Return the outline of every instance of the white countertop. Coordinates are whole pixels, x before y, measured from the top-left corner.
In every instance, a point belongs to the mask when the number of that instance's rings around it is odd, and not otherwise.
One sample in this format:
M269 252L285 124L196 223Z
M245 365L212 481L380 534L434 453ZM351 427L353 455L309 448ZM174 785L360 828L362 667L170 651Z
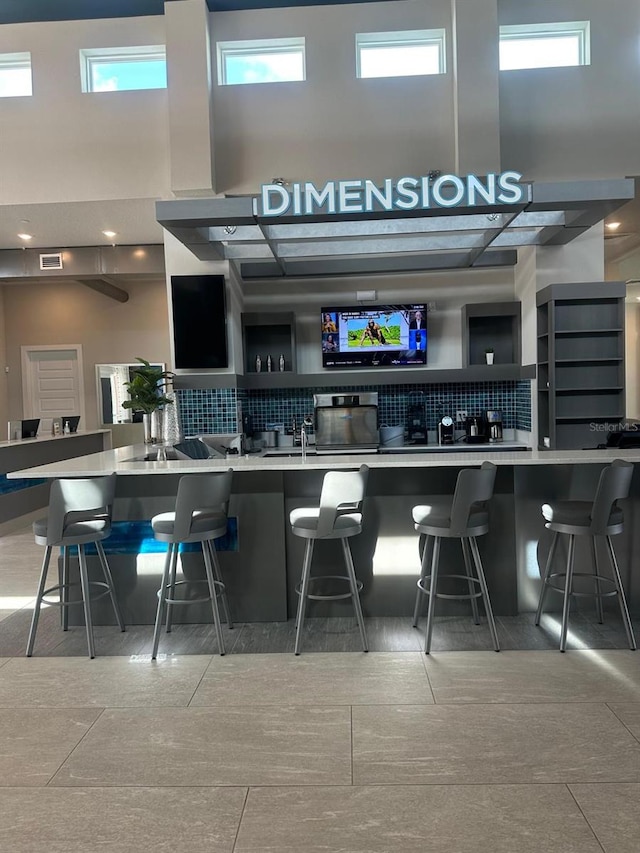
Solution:
M91 435L106 434L112 432L108 429L97 429L88 431L78 430L77 432L57 435L39 435L34 438L7 440L9 441L0 441L0 448L39 444L46 442L67 440Z
M225 459L189 460L172 460L164 462L134 461L150 451L142 445L124 447L8 473L8 478L50 478L81 476L99 476L114 472L123 476L200 473L231 468L236 471L287 471L352 469L365 463L371 468L459 467L478 465L489 458L496 466L607 463L617 458L640 463L640 449L580 450L560 451L540 450L489 452L481 450L476 451L388 454L308 455L304 461L300 456L286 456L264 458L259 454L244 456L230 456Z

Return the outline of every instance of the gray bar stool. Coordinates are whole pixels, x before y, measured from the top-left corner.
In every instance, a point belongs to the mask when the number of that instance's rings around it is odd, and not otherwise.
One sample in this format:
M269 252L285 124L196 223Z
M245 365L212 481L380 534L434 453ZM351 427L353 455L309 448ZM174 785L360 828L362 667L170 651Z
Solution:
M166 631L171 632L172 606L207 601L211 601L213 617L220 655L225 654L217 597L221 597L228 627L233 629L225 588L215 547L214 540L226 535L228 503L230 498L233 470L229 469L223 472L184 475L179 479L175 510L157 515L151 519L155 539L169 544L166 556L162 580L158 595L158 602L154 632L152 658L156 660L162 623L166 604ZM177 559L180 543L201 543L207 580L198 581L186 580L176 582ZM208 595L187 600L175 598L175 587L195 583L207 583Z
M111 533L111 520L116 481L116 474L88 479L62 479L52 482L47 517L34 522L33 527L36 543L46 547L36 600L31 623L26 653L28 657L32 656L42 602L59 605L62 610L62 630L68 630L68 607L79 603L83 603L89 658L95 657L91 607L91 601L109 594L119 626L124 633L125 627L116 598L112 577L101 542ZM89 581L88 576L85 547L89 543L95 544L105 581ZM53 547L61 547L62 567L57 585L45 589L46 580ZM78 585L69 582L69 549L72 545L78 547L80 581ZM69 600L71 587L80 585L81 599ZM44 597L54 592L59 592L59 601L49 602ZM102 589L100 593L91 597L91 587Z
M611 536L622 532L624 525L623 510L617 506L617 501L628 497L634 464L621 460L616 460L602 470L593 503L582 501L556 501L542 506L542 513L546 522L545 527L554 533L543 577L542 587L534 624L540 624L546 592L550 588L563 593L563 609L559 651L565 652L571 596L589 596L595 598L599 623L603 621L602 598L617 595L630 650L636 650L636 643ZM589 536L594 572L574 572L575 536ZM567 562L565 572L552 572L552 565L556 552L560 534L569 535ZM598 536L605 540L612 570L612 578L600 575L596 544ZM573 588L574 577L590 578L595 586L595 592L576 592ZM564 584L560 587L555 584L554 578L564 578ZM609 590L603 593L602 584Z
M486 503L492 498L497 467L489 462L484 462L480 469L463 469L458 474L453 499L437 504L415 506L412 511L415 529L425 537L420 578L417 582L413 626L417 627L423 596L428 596L427 621L425 635L425 654L430 653L436 599L470 599L475 624L480 624L476 598L482 597L495 652L500 651L494 617L476 538L487 533L489 529L489 517ZM439 569L440 543L442 538L460 538L466 571L465 575L450 574L440 575ZM463 579L468 583L469 594L448 594L437 592L437 581L442 577ZM472 559L478 576L473 576Z
M306 539L301 581L296 590L299 596L296 624L295 655L300 654L307 599L320 600L352 599L364 651L369 651L359 595L362 585L356 578L352 556L348 542L349 538L362 532L362 510L369 468L363 464L357 472L330 471L324 475L319 508L297 508L290 513L290 523L293 534ZM309 591L311 586L319 577L312 578L310 574L314 543L317 539L340 539L347 571L346 575L324 576L334 580L347 581L349 592L333 595L315 594Z

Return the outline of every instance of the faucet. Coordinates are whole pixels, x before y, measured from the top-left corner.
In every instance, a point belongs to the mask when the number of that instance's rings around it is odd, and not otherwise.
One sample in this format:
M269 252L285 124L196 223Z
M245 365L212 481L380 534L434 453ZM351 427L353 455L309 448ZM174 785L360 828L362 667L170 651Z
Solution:
M301 451L302 461L306 461L306 451L308 439L304 423L301 426L300 435L301 447Z

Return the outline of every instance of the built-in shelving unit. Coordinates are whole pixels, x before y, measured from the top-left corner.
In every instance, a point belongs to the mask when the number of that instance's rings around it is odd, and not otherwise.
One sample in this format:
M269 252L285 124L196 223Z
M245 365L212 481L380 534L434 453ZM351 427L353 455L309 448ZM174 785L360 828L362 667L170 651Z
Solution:
M625 416L624 325L624 300L626 292L625 282L588 282L550 285L537 294L538 360L538 425L540 446L545 446L545 437L551 449L573 449L597 446L599 437L608 426L613 429Z
M241 388L251 390L306 387L325 388L390 385L422 385L452 383L517 381L535 378L536 365L519 365L520 343L520 302L465 306L463 310L464 329L463 368L414 367L349 370L324 370L319 373L297 373L296 365L295 315L291 312L266 312L246 313L242 315L244 373L207 373L203 371L179 375L174 382L175 388ZM483 351L490 345L494 346L495 360L493 365L487 365ZM278 371L280 353L285 356L285 372ZM262 361L262 371L256 372L255 361L258 353ZM268 354L272 359L272 372L265 369Z
M490 347L494 351L494 366L519 365L521 360L521 302L488 302L486 303L464 305L462 311L463 335L463 366L486 365L485 351Z
M280 373L296 373L295 318L293 312L258 312L256 313L243 313L242 318L245 375L266 376L270 378L268 368L268 359L271 358L271 374ZM256 368L256 360L259 355L262 369L258 372ZM280 356L284 357L284 371L280 371Z

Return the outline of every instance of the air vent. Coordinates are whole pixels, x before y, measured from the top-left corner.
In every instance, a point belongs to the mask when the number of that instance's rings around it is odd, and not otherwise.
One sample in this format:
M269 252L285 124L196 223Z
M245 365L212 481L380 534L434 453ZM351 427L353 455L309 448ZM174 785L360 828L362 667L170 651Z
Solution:
M40 270L62 270L63 266L62 253L49 253L47 254L40 254Z

